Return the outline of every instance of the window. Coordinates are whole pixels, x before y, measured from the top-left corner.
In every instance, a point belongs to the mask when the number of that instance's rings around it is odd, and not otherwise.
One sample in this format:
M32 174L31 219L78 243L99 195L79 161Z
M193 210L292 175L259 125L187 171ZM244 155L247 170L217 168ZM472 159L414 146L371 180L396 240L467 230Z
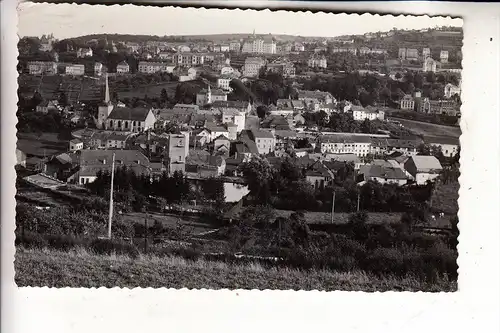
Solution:
M178 157L178 161L181 162L182 162L182 156L179 155Z

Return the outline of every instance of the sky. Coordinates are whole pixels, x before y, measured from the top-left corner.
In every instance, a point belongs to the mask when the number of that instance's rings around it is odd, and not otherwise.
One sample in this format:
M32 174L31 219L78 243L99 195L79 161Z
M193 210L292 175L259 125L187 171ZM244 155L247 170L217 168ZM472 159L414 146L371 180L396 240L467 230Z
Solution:
M367 14L359 15L320 13L308 13L266 10L262 11L233 9L229 10L139 6L128 5L122 6L109 6L62 4L32 3L26 2L20 4L18 10L19 17L18 30L19 37L36 36L53 33L55 38L62 39L97 33L149 35L190 35L236 33L252 33L255 28L256 34L282 34L302 36L333 37L342 35L361 34L368 32L387 31L393 28L404 29L418 29L439 26L462 26L462 20L443 17L384 16Z

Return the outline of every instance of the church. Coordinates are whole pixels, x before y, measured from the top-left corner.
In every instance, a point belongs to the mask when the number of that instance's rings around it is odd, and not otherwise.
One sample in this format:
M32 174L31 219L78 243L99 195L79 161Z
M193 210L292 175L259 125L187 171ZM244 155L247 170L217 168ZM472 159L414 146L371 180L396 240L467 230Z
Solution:
M105 96L104 100L98 108L98 116L96 126L98 129L118 131L135 132L142 132L154 127L156 120L155 116L151 109L141 108L133 108L114 106L110 99L108 77L106 74L105 92Z

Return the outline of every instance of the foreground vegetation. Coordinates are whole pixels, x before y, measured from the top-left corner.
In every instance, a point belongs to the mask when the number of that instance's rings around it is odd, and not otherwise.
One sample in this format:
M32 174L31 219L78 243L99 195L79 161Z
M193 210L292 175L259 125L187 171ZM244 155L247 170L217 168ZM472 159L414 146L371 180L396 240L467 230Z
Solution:
M426 283L410 275L403 278L388 276L380 277L360 271L344 272L333 272L325 269L305 270L278 267L268 268L258 263L234 263L214 262L201 259L189 260L174 256L160 257L153 255L143 255L135 259L125 255L98 255L82 249L67 252L56 250L30 250L18 247L15 261L16 279L17 286L82 287L155 287L177 288L244 289L277 289L310 290L383 291L399 290L412 291L456 291L457 283L444 278L432 284Z

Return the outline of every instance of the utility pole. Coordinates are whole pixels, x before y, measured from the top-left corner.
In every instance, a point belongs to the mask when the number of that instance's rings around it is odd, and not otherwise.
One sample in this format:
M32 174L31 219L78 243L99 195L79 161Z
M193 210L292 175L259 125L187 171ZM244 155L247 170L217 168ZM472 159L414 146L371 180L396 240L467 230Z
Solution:
M113 153L112 164L111 178L110 195L109 213L108 228L108 239L111 239L112 235L111 234L112 225L113 211L113 191L114 175L115 157L115 153Z
M336 194L334 189L333 193L332 204L331 221L332 225L334 222L334 216L335 204L335 200Z
M360 192L358 188L357 203L357 212L359 212L360 206Z

